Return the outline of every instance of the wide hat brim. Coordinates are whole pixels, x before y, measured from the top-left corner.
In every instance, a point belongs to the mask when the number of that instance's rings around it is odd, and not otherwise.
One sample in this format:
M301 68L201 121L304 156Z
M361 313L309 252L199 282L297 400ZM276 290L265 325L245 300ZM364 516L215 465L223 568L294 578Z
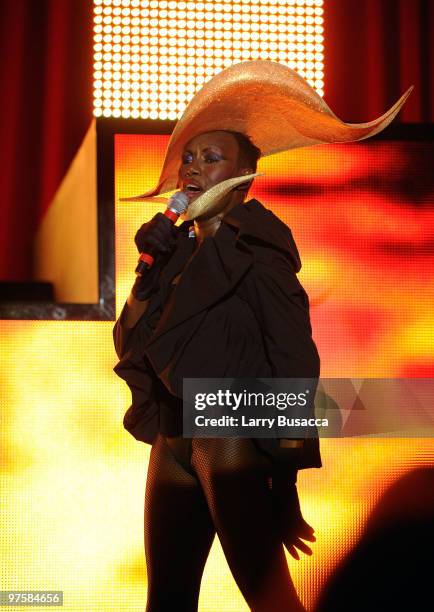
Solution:
M172 191L178 187L178 172L184 147L190 139L202 133L218 130L238 131L250 137L251 141L260 149L262 157L296 148L319 144L358 141L373 136L387 127L398 113L412 91L412 85L393 106L380 117L370 122L357 124L344 123L332 111L307 81L290 68L280 63L266 60L252 60L235 64L220 72L207 82L193 97L175 127L168 144L160 176L156 186L139 196L122 198L123 201L136 201L150 198L156 195Z

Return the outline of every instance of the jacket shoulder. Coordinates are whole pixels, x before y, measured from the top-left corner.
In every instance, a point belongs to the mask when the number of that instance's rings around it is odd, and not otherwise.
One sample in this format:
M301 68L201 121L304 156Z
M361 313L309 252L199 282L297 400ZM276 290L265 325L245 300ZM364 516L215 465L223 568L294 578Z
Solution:
M255 253L257 259L272 257L277 252L283 255L290 264L293 270L297 273L301 268L301 262L298 250L290 228L275 214L264 206L255 198L245 203L235 206L221 221L238 228L238 239L244 241Z

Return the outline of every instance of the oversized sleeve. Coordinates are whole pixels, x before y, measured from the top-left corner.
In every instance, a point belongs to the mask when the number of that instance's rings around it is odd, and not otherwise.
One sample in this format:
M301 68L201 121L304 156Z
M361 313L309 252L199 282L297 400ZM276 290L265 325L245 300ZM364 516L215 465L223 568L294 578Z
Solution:
M113 338L115 350L117 355L119 359L122 359L123 354L127 351L128 339L130 338L134 328L127 328L125 324L125 320L128 307L127 301L124 305L119 317L116 322L113 329Z
M254 253L254 262L246 276L242 285L243 298L247 300L257 319L266 355L269 362L273 378L300 378L309 379L310 402L306 406L304 416L314 416L315 408L314 400L320 372L320 360L316 345L312 337L312 329L310 320L308 296L297 277L290 258L284 251L256 240L249 245ZM298 468L315 467L322 467L319 445L318 430L315 426L307 438L306 432L300 436L305 439L298 462ZM262 440L263 447L273 448L271 440Z
M310 321L308 296L299 281L287 256L277 249L271 247L255 248L257 257L243 284L244 295L255 313L261 329L264 345L274 378L318 378L320 373L320 360L317 348L312 338L312 330Z
M145 315L144 314L132 328L126 328L124 321L127 307L126 303L113 329L113 338L115 348L119 361L113 368L114 372L127 383L132 395L132 404L124 415L123 424L126 430L138 440L148 443L152 443L159 429L159 407L157 390L159 386L158 378L149 363L144 352L144 346L152 331Z

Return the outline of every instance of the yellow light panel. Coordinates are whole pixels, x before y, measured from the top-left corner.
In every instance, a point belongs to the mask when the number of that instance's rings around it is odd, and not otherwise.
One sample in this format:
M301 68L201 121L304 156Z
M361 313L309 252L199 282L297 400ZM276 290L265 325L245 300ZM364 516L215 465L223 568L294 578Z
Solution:
M267 2L262 0L240 0L236 2L184 2L148 0L94 0L94 116L178 120L190 98L213 76L225 68L241 61L260 59L277 61L294 69L311 84L322 97L324 90L323 0L276 0ZM120 89L127 94L121 103L114 94ZM152 87L140 87L142 82L153 83ZM139 96L132 96L139 85ZM164 86L168 81L173 87L169 89ZM151 91L158 95L152 97Z

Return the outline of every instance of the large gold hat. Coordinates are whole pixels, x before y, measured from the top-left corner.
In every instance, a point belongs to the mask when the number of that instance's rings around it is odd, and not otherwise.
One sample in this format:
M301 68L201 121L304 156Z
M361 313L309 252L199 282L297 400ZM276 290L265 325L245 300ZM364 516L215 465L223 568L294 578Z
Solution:
M121 199L125 201L143 200L178 188L178 174L183 148L190 139L202 133L217 130L237 131L247 135L261 151L261 156L266 156L291 149L325 143L348 142L366 139L383 130L395 117L412 91L412 85L389 110L380 117L367 123L353 124L345 123L337 117L307 81L286 65L268 60L252 60L234 64L215 75L193 97L175 127L168 144L158 184L140 196Z

